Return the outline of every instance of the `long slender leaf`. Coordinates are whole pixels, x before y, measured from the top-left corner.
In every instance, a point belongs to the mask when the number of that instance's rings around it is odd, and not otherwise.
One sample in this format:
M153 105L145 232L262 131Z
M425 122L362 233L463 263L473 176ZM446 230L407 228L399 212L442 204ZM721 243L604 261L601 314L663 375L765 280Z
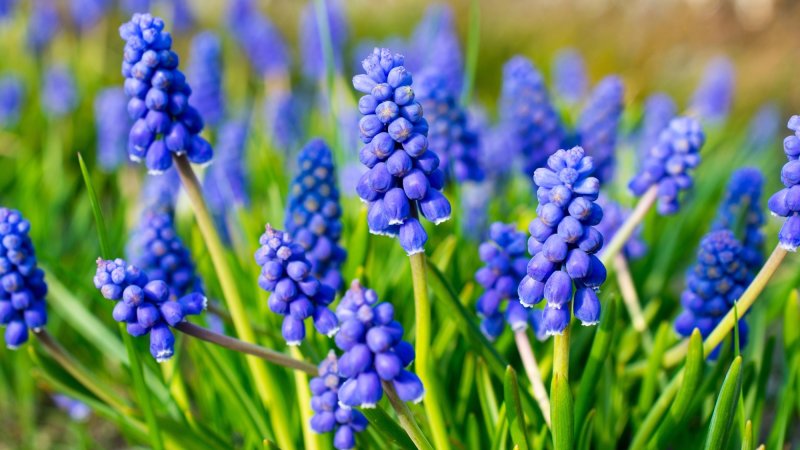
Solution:
M600 324L596 331L588 359L583 373L581 379L575 403L575 423L579 424L583 423L593 401L597 401L597 396L593 395L597 385L597 379L601 368L608 356L613 336L614 325L616 320L618 301L613 297L606 305L603 311Z
M574 419L572 395L568 381L563 379L560 374L556 373L552 383L552 417L554 434L553 439L555 450L572 450L574 447Z
M508 365L504 382L504 395L508 421L512 439L518 449L523 450L528 450L530 447L528 440L525 421L525 416L521 404L519 393L519 386L516 373L512 367Z
M581 428L578 439L577 450L591 450L592 432L592 428L594 423L594 419L596 415L596 410L591 410L587 415L585 420Z
M741 356L737 356L734 360L729 369L724 381L713 412L705 445L705 450L713 450L726 448L727 442L730 437L732 425L736 414L736 407L742 386L742 375L741 370L742 360Z
M389 441L405 449L412 449L416 447L408 435L398 423L388 415L382 407L375 407L361 410L373 427Z

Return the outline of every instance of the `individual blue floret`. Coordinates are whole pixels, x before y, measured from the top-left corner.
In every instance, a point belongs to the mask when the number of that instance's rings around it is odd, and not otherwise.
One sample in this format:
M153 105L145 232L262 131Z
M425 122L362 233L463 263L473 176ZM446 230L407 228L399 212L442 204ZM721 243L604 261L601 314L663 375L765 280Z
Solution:
M742 245L741 259L748 269L750 278L754 277L764 262L764 247L765 237L762 229L765 223L761 202L761 193L764 181L763 176L759 169L746 167L738 170L733 173L724 194L723 200L719 207L716 218L712 226L713 231L726 229L732 231Z
M800 245L800 161L798 157L800 153L800 116L794 115L789 119L787 127L794 133L784 139L784 152L789 161L785 163L781 171L781 178L784 188L771 196L768 202L768 206L772 214L776 216L785 217L786 219L779 233L779 244L783 249L794 252Z
M312 429L317 433L325 433L334 432L334 447L340 450L348 450L355 447L355 434L364 431L368 424L366 417L358 410L339 402L338 395L339 390L344 380L339 374L339 363L335 353L332 349L328 355L319 365L319 377L312 378L309 383L312 395L311 406L314 412L310 424Z

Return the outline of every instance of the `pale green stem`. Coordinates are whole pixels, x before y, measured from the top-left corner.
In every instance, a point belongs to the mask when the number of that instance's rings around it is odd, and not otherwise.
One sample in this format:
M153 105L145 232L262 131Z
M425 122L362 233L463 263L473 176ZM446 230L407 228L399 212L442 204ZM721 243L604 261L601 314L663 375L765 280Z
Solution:
M434 448L423 433L416 421L412 413L406 404L398 396L392 383L386 381L382 381L383 389L387 396L391 405L397 414L401 425L419 450L433 450Z
M302 429L304 441L304 448L308 450L319 450L320 446L319 435L312 430L310 425L311 419L314 413L311 409L311 401L308 378L307 374L301 371L293 371L295 382L302 424ZM296 346L292 346L291 351L293 356L298 359L302 358L302 354Z
M185 154L174 157L177 169L195 214L196 219L217 275L237 333L244 341L256 342L255 334L251 326L233 275L226 257L224 247L216 229L212 218L202 194L199 182ZM271 413L272 420L275 424L275 433L280 446L285 450L293 450L295 447L288 421L289 415L285 414L280 385L271 375L263 360L251 355L246 357L246 360L261 399Z
M620 228L618 229L610 243L604 246L600 259L607 268L612 261L615 255L619 253L630 238L639 224L643 221L646 215L657 199L657 186L651 186L644 194L639 201L634 209Z
M562 334L554 336L553 371L553 376L551 382L551 395L555 396L553 401L551 414L554 419L552 429L553 441L555 449L563 449L571 446L573 431L572 427L574 419L563 420L573 414L571 396L569 393L569 364L570 342L570 325L567 325ZM557 389L564 390L569 394L570 401L564 402L562 398L558 396ZM563 383L563 386L556 387L556 383ZM564 411L563 408L568 408L568 411Z
M569 324L562 334L554 336L553 374L561 374L562 380L567 381L569 380L569 364L570 342L570 327Z
M647 323L642 310L640 301L625 257L622 253L618 253L613 260L614 267L623 300L634 328L641 335L643 345L646 351L652 350L652 338L647 327Z
M551 419L550 412L551 404L545 387L543 381L540 369L537 362L528 336L525 330L514 331L515 341L525 370L531 384L533 396L537 403L541 411L547 426L551 428Z

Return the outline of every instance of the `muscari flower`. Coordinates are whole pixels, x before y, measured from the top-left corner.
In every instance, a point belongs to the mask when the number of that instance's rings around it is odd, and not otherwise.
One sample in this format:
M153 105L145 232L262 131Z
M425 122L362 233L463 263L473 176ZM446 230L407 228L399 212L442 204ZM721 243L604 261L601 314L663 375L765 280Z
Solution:
M689 172L700 163L700 150L705 141L705 137L701 125L697 120L687 117L678 117L671 120L668 127L662 131L658 138L658 142L649 148L639 171L629 183L629 188L635 196L641 196L652 186L658 186L658 212L663 215L673 214L678 211L679 207L678 195L681 190L689 190L694 184Z
M112 171L124 162L127 149L127 140L131 122L127 113L127 99L123 90L119 88L108 88L99 92L95 99L94 106L95 122L97 134L96 139L98 163L103 170Z
M190 103L196 110L200 112L204 122L212 126L216 126L222 118L224 113L224 104L222 88L222 50L219 38L213 32L202 32L194 37L192 41L189 66L187 70L188 78L192 80L192 87Z
M479 240L485 237L489 226L488 222L489 216L489 204L495 192L495 187L491 180L478 183L465 183L461 188L461 202L459 206L461 214L461 228L463 233L474 240Z
M592 158L585 156L583 148L575 147L569 150L559 150L548 158L546 167L539 168L534 173L534 183L538 186L537 195L538 200L537 217L529 226L531 237L528 241L528 250L532 257L527 266L527 273L519 285L518 294L522 305L529 307L546 299L541 326L547 335L561 334L568 325L571 317L570 312L586 326L598 324L600 315L600 304L596 292L606 278L606 270L602 262L595 255L603 246L603 236L595 227L603 218L603 209L594 202L598 197L600 184L597 178L590 176L594 169Z
M187 0L170 0L172 7L172 20L175 31L182 31L189 30L192 26L194 22L194 18L191 9L187 3Z
M479 181L483 179L484 175L479 163L480 144L478 134L470 126L466 112L458 103L457 93L448 88L444 74L434 69L428 69L423 71L417 80L415 93L417 100L425 112L429 124L428 139L428 148L434 152L440 157L440 165L446 170L446 174L459 182L468 180Z
M730 111L735 85L735 70L731 61L725 57L717 57L708 64L701 82L694 93L691 103L690 110L703 119L715 122L724 120Z
M103 16L109 7L111 2L108 0L71 0L69 5L70 9L70 13L74 22L80 30L85 30L90 28L96 24Z
M13 75L5 75L0 80L0 126L8 128L16 125L19 120L21 106L24 94L24 87L21 80L17 77Z
M677 107L671 97L664 93L656 93L649 96L646 100L644 106L644 111L638 146L640 155L646 157L647 153L651 147L657 144L661 132L668 127L670 122L677 115Z
M548 157L559 148L564 135L560 120L550 101L542 76L528 59L517 55L503 66L503 80L500 104L500 120L512 134L507 141L516 147L511 151L522 155L525 162L523 171L528 175L544 164Z
M158 208L165 209L174 208L180 193L180 179L177 170L173 167L164 172L162 175L156 177L150 176L145 178L139 197L139 202L143 208Z
M609 76L602 80L591 94L580 116L577 126L578 137L582 147L594 160L596 177L603 183L612 179L615 162L615 156L617 133L623 110L624 90L621 78L614 76Z
M408 54L414 57L406 59L406 67L413 72L421 73L424 69L439 73L447 90L457 96L460 92L463 84L463 59L456 31L452 7L442 4L433 4L427 8L424 16L412 34Z
M255 254L256 263L262 268L258 281L259 286L271 294L267 303L271 311L284 317L282 328L282 334L288 345L299 345L305 337L304 319L312 318L317 331L329 337L335 335L339 328L336 316L326 307L334 300L335 291L332 287L322 283L312 274L312 266L306 257L304 248L298 243L293 242L288 234L267 225L266 230L259 240L260 247Z
M741 259L748 269L751 280L764 262L764 247L765 236L761 229L764 225L765 221L760 202L762 188L764 180L759 169L746 167L738 170L733 173L725 191L725 196L718 210L716 218L712 226L712 231L727 229L734 233L742 243Z
M43 271L37 267L37 260L32 242L29 236L30 224L18 211L0 206L0 325L5 327L5 339L8 349L17 349L28 340L29 329L35 332L44 327L47 322L45 298L47 290Z
M422 252L428 236L417 217L417 211L436 225L450 219L451 210L450 203L441 192L444 182L444 173L439 167L439 159L435 152L428 149L428 123L424 117L422 107L415 99L411 74L403 67L404 57L399 54L393 54L387 49L376 49L362 63L365 73L353 77L353 84L356 90L365 94L359 101L359 111L364 115L359 123L360 136L365 145L358 154L361 162L370 169L360 179L356 190L361 199L368 203L368 225L371 233L399 237L400 244L409 255Z
M264 99L264 119L267 129L269 129L271 137L277 147L287 152L295 149L301 139L302 133L302 107L296 95L290 91L283 89L280 89L269 92Z
M87 420L91 414L91 408L83 402L68 396L61 394L55 394L51 396L56 406L67 414L71 420L78 422L83 422Z
M784 188L771 196L768 202L768 207L773 215L787 218L779 233L779 244L783 249L794 252L800 245L800 162L798 158L800 154L800 116L794 115L789 119L787 127L795 133L784 139L784 152L789 161L785 163L781 171L781 178Z
M311 406L314 413L310 421L311 429L317 433L327 433L335 431L334 442L334 447L340 450L347 450L355 447L355 433L363 432L368 424L366 417L359 411L339 402L338 392L344 380L339 375L339 363L335 353L332 349L328 355L318 366L319 376L311 379L309 383L312 395Z
M332 153L323 140L314 138L303 148L298 157L298 165L299 171L291 183L289 197L287 204L285 226L292 239L305 249L306 256L312 266L312 272L324 284L332 287L337 290L344 286L340 268L346 258L346 251L339 245L342 229L341 217L342 211L340 206Z
M481 330L489 339L494 340L500 336L506 323L516 332L525 330L530 326L538 331L542 316L542 310L524 307L515 297L518 286L527 273L526 240L525 234L518 231L514 225L496 222L491 225L488 240L479 246L479 256L484 265L475 273L475 279L485 290L477 302L476 309L481 318ZM503 312L501 308L503 302L507 302Z
M247 56L252 66L260 76L265 77L284 74L288 70L289 58L288 48L279 32L272 22L259 11L256 3L252 0L234 0L228 13L228 24L236 41Z
M47 70L44 77L44 84L42 94L42 107L48 116L55 118L62 117L72 112L77 107L78 101L77 88L72 74L65 66L54 66Z
M337 307L336 314L342 327L335 338L336 346L344 352L339 360L339 375L345 379L338 392L339 402L344 405L352 407L372 408L379 402L383 395L382 381L392 383L401 401L421 402L426 391L417 375L405 369L413 362L415 355L413 347L407 342L402 340L404 331L402 325L394 319L394 309L391 303L379 303L376 292L363 286L355 279Z
M190 88L183 73L178 68L178 55L171 50L172 38L169 32L165 31L163 20L148 14L134 14L131 20L120 27L120 36L126 41L122 73L125 78L125 92L129 96L128 113L134 122L129 135L128 151L130 159L134 161L144 160L150 174L161 174L172 166L172 155L186 154L190 162L197 164L209 163L214 154L210 144L198 134L203 130L203 121L199 112L189 104Z
M118 322L126 324L127 333L135 337L150 335L150 352L157 362L167 361L173 356L175 339L170 327L174 327L185 320L186 316L199 314L206 309L207 299L203 294L195 292L184 296L177 300L171 299L171 289L164 280L150 280L144 271L134 265L129 265L122 259L109 260L97 259L97 270L93 280L95 286L105 298L116 302L113 312L113 318Z
M681 296L681 304L685 310L676 318L674 326L678 334L685 337L690 336L694 328L698 328L703 337L708 336L711 332L733 306L749 284L748 268L743 259L743 248L731 231L727 230L711 231L702 240L697 255L697 261L687 274L686 287ZM747 339L747 330L746 322L739 320L740 342L743 347ZM719 347L709 356L714 359L719 351Z
M562 49L556 56L553 65L553 78L555 91L559 97L570 103L576 103L582 99L586 93L588 88L588 79L584 60L580 53L574 49Z
M217 156L215 164L209 167L205 174L203 182L203 189L204 195L219 227L224 236L228 237L228 227L226 223L226 217L233 207L247 207L250 203L248 191L249 178L245 166L245 158L244 153L249 131L249 121L247 117L241 117L224 123L220 128L217 143Z
M132 14L150 10L151 6L151 0L121 0L121 5L123 10L128 14Z
M27 27L27 42L29 47L37 54L41 54L61 28L57 9L54 0L36 0L31 11Z
M604 242L610 242L614 237L616 233L625 222L632 211L602 194L598 198L596 203L603 209L603 219L594 227L601 233ZM625 257L631 260L640 258L646 253L647 249L646 243L642 240L641 235L642 227L638 226L635 230L633 235L627 241L622 250Z
M11 16L16 8L17 4L17 0L0 0L0 19L4 20Z
M747 142L748 150L757 150L765 148L771 145L778 133L780 127L781 117L780 111L778 107L775 103L770 102L763 105L754 115L751 119L747 129Z
M304 62L301 67L303 75L309 80L321 80L325 73L323 43L317 18L317 4L309 1L304 8L301 16L300 33L299 40ZM338 72L342 67L342 54L348 35L348 28L342 0L324 0L328 30L333 59L334 70Z

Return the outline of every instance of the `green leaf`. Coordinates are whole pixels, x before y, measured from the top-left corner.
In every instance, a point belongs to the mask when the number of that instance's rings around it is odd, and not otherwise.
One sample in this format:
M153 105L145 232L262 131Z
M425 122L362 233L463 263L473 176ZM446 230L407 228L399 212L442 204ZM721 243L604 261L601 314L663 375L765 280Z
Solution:
M663 322L659 327L653 347L648 358L648 368L642 383L642 387L638 397L637 408L638 414L645 415L652 405L655 395L657 385L658 377L661 372L661 366L662 358L667 346L667 340L671 332L671 326L667 323Z
M753 431L753 423L749 420L746 422L744 435L742 441L742 445L741 450L754 450L755 446Z
M733 423L736 413L736 407L742 387L742 375L741 371L742 359L740 355L733 360L724 381L713 412L705 445L705 450L714 449L721 449L726 448L727 442L730 436Z
M553 441L555 450L572 450L574 447L574 427L573 400L568 381L562 377L561 373L555 373L552 384L551 403L552 401L552 421Z
M529 450L529 445L526 429L524 412L522 410L521 402L519 394L519 386L516 373L512 367L508 366L506 370L506 375L504 381L504 397L507 408L507 417L511 434L512 440L520 450Z
M348 235L345 248L347 248L348 255L343 272L347 280L351 280L360 277L359 271L365 267L370 243L370 234L368 229L367 216L367 209L364 204L359 210L355 224L355 228ZM366 283L366 279L361 281Z
M148 436L154 450L163 450L164 446L158 422L152 402L151 394L148 390L144 378L141 360L133 343L133 337L128 334L123 323L119 323L119 329L126 347L131 362L130 369L133 382L133 387L139 401L139 404L143 411L148 428Z
M499 416L497 402L491 382L487 366L483 359L477 359L477 376L476 383L481 410L485 424L486 424L487 432L490 436L496 437Z
M361 409L361 411L375 429L386 439L404 449L412 449L416 447L405 431L397 422L390 417L382 407L370 408Z
M469 450L481 450L481 435L477 419L474 413L470 413L467 417L466 426L466 442Z
M797 391L795 387L796 379L798 372L798 366L794 365L779 395L777 396L780 400L777 404L777 413L771 427L771 431L767 441L767 448L772 449L783 449L785 444L786 431L791 419L795 406L795 400L797 397Z
M498 412L497 431L493 437L491 449L495 450L499 450L507 448L506 441L507 443L508 431L509 428L506 413L506 406L504 403Z
M580 450L591 450L592 428L594 420L596 414L596 410L592 409L588 414L581 428L578 440L578 444L577 448Z
M583 423L590 407L597 398L594 394L600 370L607 359L611 346L618 303L617 298L612 298L606 304L601 316L601 322L595 334L589 356L581 378L575 405L575 423Z
M83 159L80 153L78 153L78 159L82 175L87 191L96 224L97 230L102 256L105 260L111 258L109 242L104 219L91 179L90 175Z

